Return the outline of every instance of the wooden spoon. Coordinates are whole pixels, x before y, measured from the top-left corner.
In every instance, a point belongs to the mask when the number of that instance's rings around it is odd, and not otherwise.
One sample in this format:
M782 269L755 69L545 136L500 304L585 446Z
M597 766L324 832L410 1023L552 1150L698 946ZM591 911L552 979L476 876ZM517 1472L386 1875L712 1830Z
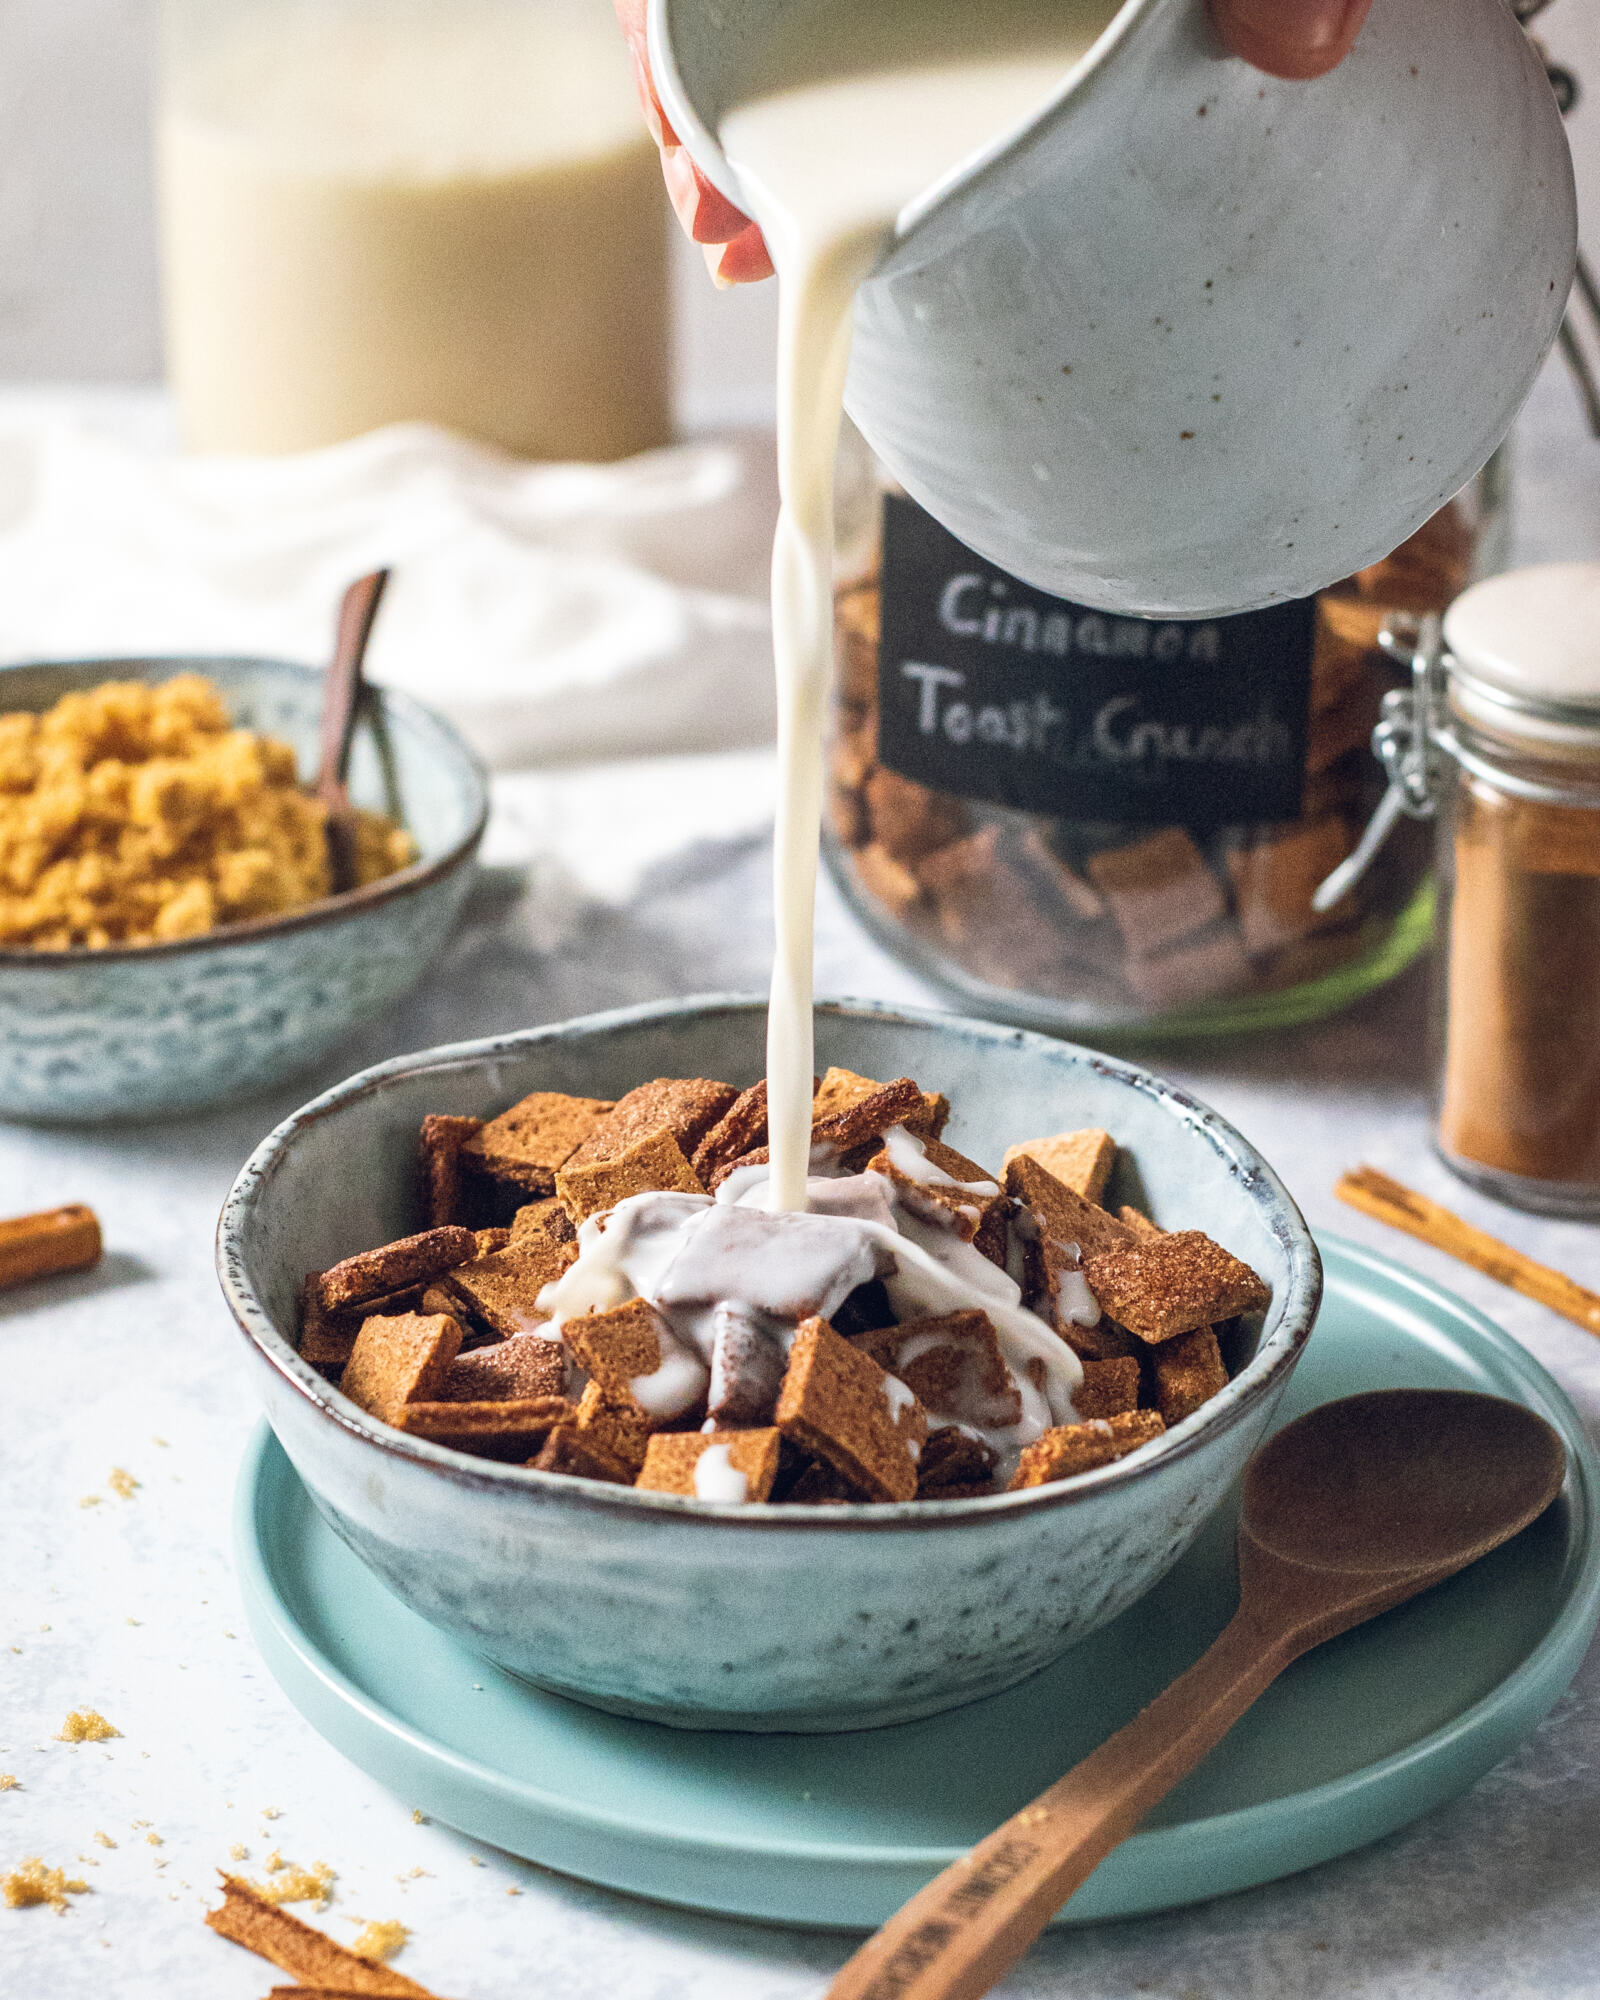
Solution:
M326 828L331 890L335 895L355 886L355 815L346 787L351 744L365 694L363 665L373 625L390 572L383 568L354 581L344 593L338 619L335 652L326 671L319 737L319 768L315 794L327 809Z
M1565 1473L1565 1449L1554 1429L1520 1404L1465 1392L1394 1390L1354 1396L1316 1408L1271 1439L1248 1468L1239 1533L1240 1605L1231 1622L1200 1660L1111 1738L918 1893L856 1953L828 1989L829 2000L975 2000L1020 1959L1053 1914L1170 1789L1194 1768L1276 1676L1299 1655L1473 1563L1535 1520L1555 1498Z

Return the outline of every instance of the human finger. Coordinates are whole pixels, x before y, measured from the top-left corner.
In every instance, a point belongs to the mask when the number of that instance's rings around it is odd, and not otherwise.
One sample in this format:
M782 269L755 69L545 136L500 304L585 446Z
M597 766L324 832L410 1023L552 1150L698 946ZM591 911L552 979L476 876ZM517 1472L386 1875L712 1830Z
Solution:
M1309 80L1332 70L1348 53L1368 13L1372 0L1210 0L1211 12L1219 34L1229 50L1269 74L1292 80Z
M771 275L772 266L758 228L705 178L679 143L657 95L649 66L646 25L646 0L615 0L617 16L628 46L636 88L647 125L661 152L663 174L673 210L690 240L705 246L725 246L721 256L706 260L714 278L721 284L748 282Z

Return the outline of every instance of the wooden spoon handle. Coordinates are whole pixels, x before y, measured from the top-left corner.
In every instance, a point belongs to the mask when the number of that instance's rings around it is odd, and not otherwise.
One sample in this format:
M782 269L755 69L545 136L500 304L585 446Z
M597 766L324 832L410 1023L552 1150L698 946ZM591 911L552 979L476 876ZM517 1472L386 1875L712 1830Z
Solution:
M828 2000L977 2000L1022 1957L1048 1921L1112 1848L1133 1832L1151 1808L1217 1744L1237 1719L1302 1648L1243 1606L1207 1652L1134 1719L918 1893L854 1955L828 1989Z
M318 794L329 807L342 806L352 740L361 702L364 658L379 604L389 577L388 569L377 570L351 583L341 602L334 655L327 669L320 723Z

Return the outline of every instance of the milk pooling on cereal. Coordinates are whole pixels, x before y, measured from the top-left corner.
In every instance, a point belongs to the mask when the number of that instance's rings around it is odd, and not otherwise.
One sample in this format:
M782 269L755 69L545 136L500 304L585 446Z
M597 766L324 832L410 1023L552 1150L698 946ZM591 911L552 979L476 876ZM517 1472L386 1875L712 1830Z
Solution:
M1080 1362L1060 1335L1021 1302L1021 1284L918 1196L940 1185L981 1198L1000 1194L994 1182L958 1183L929 1159L921 1140L899 1125L886 1134L883 1156L895 1172L843 1173L825 1147L814 1148L804 1210L774 1211L769 1205L770 1165L738 1167L709 1195L652 1191L630 1197L579 1227L577 1260L540 1294L539 1307L552 1316L541 1332L556 1339L565 1320L641 1297L654 1307L666 1329L659 1368L628 1383L634 1401L656 1423L670 1423L709 1400L708 1431L732 1415L747 1425L768 1421L797 1328L812 1317L830 1320L863 1285L881 1284L896 1323L974 1310L988 1316L1010 1384L1003 1402L968 1401L960 1414L929 1412L934 1429L954 1421L997 1451L1002 1478L1009 1476L1024 1448L1053 1426L1077 1420L1071 1397L1083 1376ZM1058 1311L1085 1327L1097 1323L1099 1310L1081 1273L1065 1277ZM886 1395L911 1398L912 1390L890 1373ZM918 1356L913 1342L902 1365Z

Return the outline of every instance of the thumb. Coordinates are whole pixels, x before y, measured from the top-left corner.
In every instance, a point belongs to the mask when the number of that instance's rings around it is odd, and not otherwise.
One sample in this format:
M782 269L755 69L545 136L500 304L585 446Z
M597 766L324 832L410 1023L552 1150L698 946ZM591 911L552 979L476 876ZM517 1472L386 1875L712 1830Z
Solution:
M1270 75L1303 81L1319 76L1334 68L1348 53L1368 12L1372 0L1209 0L1217 32L1229 50Z

